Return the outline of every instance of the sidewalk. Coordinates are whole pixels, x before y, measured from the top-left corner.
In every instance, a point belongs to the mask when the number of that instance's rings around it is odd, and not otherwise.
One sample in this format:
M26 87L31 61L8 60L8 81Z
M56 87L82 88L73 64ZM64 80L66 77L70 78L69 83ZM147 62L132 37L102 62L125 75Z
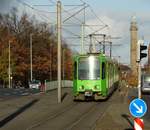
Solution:
M117 98L118 99L115 99L106 111L102 117L100 117L96 124L96 126L97 126L95 130L133 130L133 122L134 118L131 115L129 111L129 105L131 98L135 98L132 91L131 93L131 88L128 88L124 86L123 86L118 90L119 92ZM148 127L149 123L146 126L146 122L147 122L145 119L145 129L143 130L150 130L150 127Z

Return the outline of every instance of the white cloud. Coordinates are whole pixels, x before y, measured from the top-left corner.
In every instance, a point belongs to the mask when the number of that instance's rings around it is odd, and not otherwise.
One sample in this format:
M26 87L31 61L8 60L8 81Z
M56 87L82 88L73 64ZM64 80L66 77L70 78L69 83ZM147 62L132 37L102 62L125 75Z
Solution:
M109 31L108 29L108 28L102 29L104 30L99 31L99 33L108 33L108 30L110 34L110 35L115 36L123 36L123 37L127 36L127 31L129 31L129 23L131 22L126 20L126 21L123 19L119 19L118 21L118 17L120 16L112 16L112 17L108 15L101 15L100 17L104 22L105 20L105 23L109 26ZM98 20L96 19L91 19L86 22L86 23L90 25L96 25L98 24ZM97 29L101 27L99 27L95 26L97 27L91 27L95 30L99 30ZM88 29L86 30L89 34L91 30Z

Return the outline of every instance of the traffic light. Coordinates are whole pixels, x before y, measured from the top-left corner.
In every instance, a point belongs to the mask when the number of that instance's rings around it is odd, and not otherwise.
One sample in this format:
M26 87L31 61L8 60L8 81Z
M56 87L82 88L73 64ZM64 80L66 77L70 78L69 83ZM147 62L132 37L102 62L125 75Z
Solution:
M147 57L147 53L146 52L142 52L142 51L147 49L147 46L145 45L140 45L140 60L145 57Z
M144 45L144 40L138 40L138 41L137 45L138 43L137 48L138 46L137 51L138 51L137 54L137 61L141 61L141 59L147 56L147 52L143 52L148 48L146 47L148 46Z

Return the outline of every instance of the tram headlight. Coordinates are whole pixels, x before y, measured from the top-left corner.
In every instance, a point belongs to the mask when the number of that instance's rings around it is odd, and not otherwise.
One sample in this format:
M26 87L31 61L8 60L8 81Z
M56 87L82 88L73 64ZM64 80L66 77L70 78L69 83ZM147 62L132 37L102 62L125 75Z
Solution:
M84 90L84 86L83 85L79 87L80 90Z
M98 84L97 86L96 84L94 87L95 90L98 90L99 88Z

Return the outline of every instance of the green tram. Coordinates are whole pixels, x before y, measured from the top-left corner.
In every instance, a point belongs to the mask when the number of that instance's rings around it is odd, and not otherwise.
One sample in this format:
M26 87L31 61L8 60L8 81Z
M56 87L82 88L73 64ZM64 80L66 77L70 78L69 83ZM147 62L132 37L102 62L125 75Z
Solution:
M74 100L84 100L87 98L91 97L95 99L96 100L102 99L106 99L113 91L118 85L117 85L119 80L118 67L118 63L110 58L111 57L107 57L103 54L98 53L94 54L90 53L92 54L79 55L75 57L74 58L74 71L73 88Z

